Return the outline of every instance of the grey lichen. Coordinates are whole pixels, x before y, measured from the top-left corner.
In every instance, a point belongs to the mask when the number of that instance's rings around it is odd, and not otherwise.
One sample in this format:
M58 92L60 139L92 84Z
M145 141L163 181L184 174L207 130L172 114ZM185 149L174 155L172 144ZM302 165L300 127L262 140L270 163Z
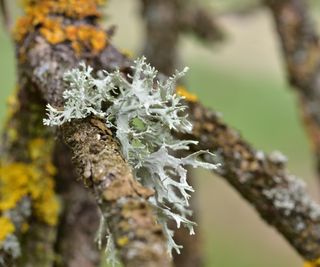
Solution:
M10 255L13 259L17 259L21 254L21 250L20 245L18 239L15 235L9 235L6 239L1 248L2 251L8 255ZM0 259L0 266L5 266L5 261L1 256Z
M293 212L297 214L301 213L305 213L310 214L311 219L316 220L320 219L320 210L318 206L306 193L306 186L304 182L296 177L292 175L289 175L288 178L289 179L286 187L276 187L268 189L264 189L263 192L264 195L273 202L273 206L278 209L282 211L285 216L290 216ZM296 227L301 229L301 222L299 222L299 226ZM275 177L275 183L277 183L277 177Z
M17 205L15 208L10 210L3 213L3 216L10 219L10 220L14 225L16 229L21 229L22 225L27 221L31 214L31 201L28 197L24 197ZM5 261L4 255L13 259L14 260L21 256L21 249L19 240L20 230L12 234L8 235L4 241L0 243L0 266L6 266Z
M168 240L169 252L173 248L178 252L181 247L174 242L173 237L174 233L167 226L168 219L175 220L178 228L181 224L190 229L190 234L194 233L193 227L195 223L186 218L192 213L189 209L189 198L193 189L188 183L186 166L199 167L214 169L217 165L202 162L196 159L203 153L213 157L209 152L201 151L184 158L175 157L173 152L189 149L189 145L198 143L191 140L177 140L172 136L171 131L189 133L193 128L186 115L186 106L182 103L183 98L175 93L176 83L178 79L184 75L187 69L177 73L169 79L157 80L157 71L145 62L144 58L136 60L133 69L133 76L126 77L119 71L111 73L100 71L95 78L92 73L92 68L81 64L80 68L72 70L66 73L64 78L69 89L65 91L63 96L65 100L63 111L49 105L47 106L48 118L44 120L44 125L58 126L73 119L79 119L91 116L96 116L104 120L107 126L114 131L121 145L122 154L132 167L135 178L145 186L154 189L157 194L149 199L158 215L159 221L163 226Z

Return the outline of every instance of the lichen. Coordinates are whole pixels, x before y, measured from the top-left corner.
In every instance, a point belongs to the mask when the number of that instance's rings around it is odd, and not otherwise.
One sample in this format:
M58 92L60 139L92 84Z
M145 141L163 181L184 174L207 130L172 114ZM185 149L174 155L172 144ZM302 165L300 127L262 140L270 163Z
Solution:
M310 262L305 262L303 266L304 267L319 267L320 265L320 259Z
M3 214L8 211L15 208L20 201L26 196L30 197L32 200L35 213L39 220L51 225L56 225L57 219L58 203L54 193L54 183L53 176L55 173L55 169L48 157L45 150L48 145L44 139L33 139L29 144L29 151L32 161L31 163L14 162L12 163L2 163L0 170L0 212Z
M132 51L128 49L121 49L121 51L120 51L122 55L123 55L128 58L132 59L134 56L134 55L133 51Z
M303 208L308 212L313 220L318 220L320 217L320 210L316 204L309 196L305 194L306 188L305 182L297 179L292 175L288 175L288 182L286 187L276 187L268 189L264 189L263 193L266 197L272 201L274 207L282 211L285 216L289 216L293 213L296 213L300 211L296 203L301 203ZM299 224L296 225L297 229L303 229L303 225L301 225L301 221L299 221L299 217L295 216L295 220L293 220ZM277 177L275 177L275 183L277 183Z
M4 242L6 238L14 232L15 228L15 227L9 218L4 217L0 217L0 245Z
M83 22L79 23L71 22L67 20L63 20L63 16L73 19L78 19L80 20L87 17L100 17L99 6L106 1L96 0L71 0L67 1L63 0L28 0L24 2L24 7L25 15L18 20L13 33L14 39L18 42L22 42L27 34L38 30L40 33L49 43L54 45L65 42L70 42L72 47L78 55L79 54L87 50L93 53L98 53L107 45L108 39L107 33L101 29L93 25L84 24Z
M18 139L18 132L16 128L11 126L10 123L14 115L17 111L19 108L19 102L17 99L17 95L18 87L16 87L16 88L12 94L7 98L7 103L6 101L7 107L6 112L7 112L4 124L6 129L7 143L7 145L12 143Z
M47 105L48 118L43 120L45 125L58 126L73 119L81 119L93 115L104 120L107 127L113 130L121 145L122 154L132 167L135 178L146 187L150 188L156 192L155 196L148 198L158 216L158 222L162 224L168 240L169 253L173 248L178 252L181 247L173 241L173 232L167 226L168 219L175 220L178 228L182 225L189 228L190 234L194 234L193 227L195 223L186 218L190 215L189 204L190 192L194 191L187 181L187 171L185 166L200 167L211 169L218 167L213 164L209 164L196 160L202 154L213 155L207 152L201 151L184 158L173 156L173 151L177 152L189 149L189 145L198 143L190 140L176 140L172 135L172 131L183 132L190 132L193 128L187 117L186 112L187 106L182 104L183 97L175 93L177 80L185 74L186 69L170 78L156 81L157 71L145 62L144 58L135 61L133 68L133 76L129 76L130 82L118 71L112 73L100 72L97 79L92 74L92 68L81 65L79 69L74 69L66 73L64 79L69 88L63 95L65 101L63 110ZM122 240L115 240L119 246L123 244Z
M82 19L86 17L100 17L101 14L98 7L106 3L106 0L67 0L69 1L63 0L23 0L22 5L25 11L28 12L42 11L44 15L49 13L65 15L68 17L76 19Z
M176 90L177 94L185 98L187 101L194 102L198 101L198 97L194 94L190 93L186 88L180 85L178 86L177 86Z
M55 173L55 169L51 161L52 144L46 140L41 138L37 138L31 140L28 144L28 154L31 162L11 162L1 161L0 170L0 220L8 225L14 225L14 227L6 228L8 233L15 234L14 229L19 233L26 233L29 227L26 220L31 214L31 209L33 215L40 221L50 226L56 225L58 217L59 205L54 190L54 181L53 177ZM6 241L0 246L0 251L7 246ZM1 224L0 229L2 230Z

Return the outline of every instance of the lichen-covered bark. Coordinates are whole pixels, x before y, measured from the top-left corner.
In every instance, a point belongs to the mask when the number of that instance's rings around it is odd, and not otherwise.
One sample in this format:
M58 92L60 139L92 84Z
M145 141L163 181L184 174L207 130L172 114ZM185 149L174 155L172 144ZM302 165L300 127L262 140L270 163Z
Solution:
M315 29L308 7L308 2L305 0L283 0L279 1L273 0L264 0L265 4L271 11L279 37L287 69L288 78L298 94L299 100L301 107L303 120L311 141L315 153L315 157L317 165L318 175L320 178L320 86L320 46L319 37Z
M103 129L102 125L97 120L93 119L90 121L75 121L68 125L61 127L66 143L71 147L74 154L74 161L79 173L88 187L92 188L104 216L114 238L116 246L119 250L121 259L126 266L171 266L168 256L166 242L161 227L157 222L150 204L147 200L154 193L152 190L142 187L134 178L132 174L131 169L123 159L120 152L119 147L107 128Z
M286 172L282 158L278 155L265 156L262 152L257 152L232 129L226 125L213 113L205 109L199 103L192 103L190 113L195 126L192 137L200 141L198 148L208 149L220 155L223 164L218 173L224 177L256 208L263 218L277 229L305 259L312 260L316 259L320 256L319 235L319 207L310 199L298 180ZM154 215L147 199L152 193L149 189L144 188L133 178L130 168L120 155L118 145L112 135L99 121L87 119L82 121L75 121L63 126L61 130L65 140L72 149L75 165L85 183L94 193L101 210L115 239L123 263L127 266L170 266L171 264L166 253L166 243L161 229L156 223ZM62 106L62 92L66 89L62 81L63 73L76 65L82 58L95 68L103 68L109 70L118 68L124 72L128 72L129 61L110 44L99 54L84 54L79 58L69 42L51 44L40 33L36 31L27 35L21 44L19 51L23 51L24 62L21 66L23 77L30 79L46 101L56 107ZM81 20L82 23L92 23L92 21Z
M15 267L53 267L54 262L56 257L54 249L54 245L56 238L56 228L53 228L36 220L30 222L30 228L25 235L23 235L20 241L22 245L21 258L20 256L15 264L12 265Z
M29 194L31 190L44 190L43 186L47 186L52 180L51 174L52 174L50 159L50 136L47 130L42 123L42 117L44 114L44 103L38 95L34 93L34 88L28 80L20 76L19 79L19 89L17 93L17 98L10 103L9 108L9 116L6 123L6 131L2 137L0 167L2 178L7 175L11 175L10 178L16 181L23 179L23 177L18 176L22 170L31 174L25 174L28 179L32 180L36 178L32 173L38 173L41 175L36 179L43 179L43 185L37 185L31 181L27 181L27 184L20 184L21 187L11 192L12 196L17 195L17 203L9 202L4 196L0 196L1 207L0 212L0 216L9 217L15 226L14 235L20 239L21 249L21 259L15 264L12 258L12 254L5 250L0 249L0 257L4 259L4 263L6 267L15 266L41 266L48 267L53 266L54 252L53 246L56 235L56 230L54 225L55 217L55 212L51 213L43 213L42 204L45 205L45 201L55 201L51 188L47 187L47 192L45 193L48 198L44 199L42 195ZM38 144L45 141L46 139L48 149L44 150ZM6 192L6 183L0 183L1 192ZM29 193L25 195L20 194L29 188ZM7 210L5 207L10 204ZM44 158L39 159L39 155Z
M187 33L194 34L203 41L212 43L222 41L223 37L222 31L217 24L213 14L211 14L203 7L194 1L186 1L174 0L169 1L147 0L141 0L142 11L145 27L145 35L143 55L147 58L148 62L163 74L170 75L179 67L179 41L181 33ZM182 245L183 249L180 254L173 253L174 263L176 267L199 267L203 265L203 250L201 242L201 226L198 225L196 235L190 235L187 229L183 228L176 229L172 222L171 228L175 230L175 239L177 243ZM194 195L191 200L191 209L195 212L190 220L197 222L196 212L198 209ZM194 181L195 177L188 176L189 183L194 186Z
M62 202L62 209L58 227L57 240L55 243L56 256L55 267L62 267L66 266L71 267L95 267L100 266L101 257L101 253L95 240L95 236L99 227L100 218L97 205L92 195L84 188L82 184L77 181L77 175L71 162L71 153L66 145L58 141L55 147L55 162L58 172L56 178L57 190Z
M145 23L145 31L146 33L144 45L143 54L146 58L151 60L154 67L169 76L175 71L179 63L178 52L178 47L180 34L184 32L194 34L204 41L211 42L220 42L223 38L222 31L217 24L213 16L206 10L195 2L182 0L141 0L142 6L142 12Z
M153 211L146 199L152 194L149 190L144 188L135 181L131 173L130 167L122 159L115 142L109 135L90 123L78 121L62 128L63 135L68 144L72 148L75 165L87 186L91 188L95 194L96 199L114 237L122 260L125 266L170 266L171 264L167 251L166 239L154 216ZM77 65L80 59L73 47L68 43L57 44L53 46L38 32L26 36L29 42L23 41L20 46L19 51L23 51L24 60L22 65L23 75L32 81L47 102L56 107L61 106L63 101L62 94L65 89L63 79L64 73ZM117 69L127 71L129 61L109 44L98 56L91 54L84 54L82 58L96 68L102 67L110 71ZM101 140L96 139L99 134Z
M239 133L225 124L217 114L204 108L198 103L189 103L190 109L190 117L194 125L193 133L187 138L192 138L199 141L199 144L191 150L198 151L199 149L208 150L215 152L221 162L221 166L216 172L227 180L245 199L251 203L263 219L281 233L284 237L301 256L305 259L311 261L317 260L320 256L320 206L313 201L308 195L304 186L303 182L293 175L288 173L285 167L285 159L282 155L277 153L268 155L251 147L246 141L242 139ZM212 159L204 157L204 160L211 161Z

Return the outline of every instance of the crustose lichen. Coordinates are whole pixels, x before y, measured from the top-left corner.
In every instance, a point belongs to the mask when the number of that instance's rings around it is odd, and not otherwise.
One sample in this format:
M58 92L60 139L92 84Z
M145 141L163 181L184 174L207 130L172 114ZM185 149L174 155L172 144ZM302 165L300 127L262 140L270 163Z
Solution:
M185 166L200 167L211 169L216 168L216 165L205 163L197 160L198 155L209 152L200 151L187 157L175 157L176 151L187 150L190 144L195 144L195 141L187 140L177 140L172 136L171 131L184 132L190 132L192 128L185 111L187 107L182 103L183 98L175 93L177 80L186 73L186 69L168 79L157 80L157 71L145 62L144 58L135 61L133 68L133 76L126 77L118 71L112 73L102 72L98 73L96 79L92 74L92 68L81 64L79 69L74 69L66 73L64 78L69 89L64 92L65 105L62 111L47 105L48 118L44 120L44 125L57 126L74 119L79 119L94 115L104 120L107 126L114 131L116 136L120 142L123 156L129 162L132 167L135 178L145 186L155 189L156 195L149 199L158 215L158 221L162 224L168 239L169 252L173 248L178 252L181 247L173 241L173 232L167 227L167 220L172 219L176 221L178 228L181 224L189 228L190 234L194 233L193 227L195 223L186 218L190 215L189 204L190 192L194 191L187 181L187 171Z

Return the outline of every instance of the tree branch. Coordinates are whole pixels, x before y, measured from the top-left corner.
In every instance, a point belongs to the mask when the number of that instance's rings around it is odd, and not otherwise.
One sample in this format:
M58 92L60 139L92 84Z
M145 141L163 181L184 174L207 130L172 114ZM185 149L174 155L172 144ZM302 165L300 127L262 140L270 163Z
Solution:
M171 75L175 70L179 61L177 57L177 45L179 42L179 37L181 33L192 33L204 41L212 43L222 41L224 38L223 32L216 21L214 16L195 2L182 0L141 0L142 6L142 13L144 18L146 30L145 45L143 52L143 54L148 59L153 59L152 64L164 74Z
M189 114L194 126L193 133L187 138L192 138L199 141L199 144L191 150L196 152L200 149L209 150L217 154L221 162L221 168L215 172L223 177L255 208L262 218L279 232L304 259L311 261L317 260L320 256L320 246L319 242L320 236L320 206L311 199L306 191L304 183L293 175L289 174L285 167L285 158L280 154L272 154L268 156L261 151L257 151L241 138L240 134L224 123L218 115L213 112L208 110L198 103L189 102L190 110ZM209 162L210 159L203 158Z
M190 115L194 124L193 138L200 141L198 148L208 149L217 153L221 157L223 165L218 173L223 176L253 205L264 219L278 230L304 258L311 261L317 259L320 254L319 238L320 210L319 206L311 200L298 179L288 174L284 167L283 158L278 155L272 155L268 157L261 152L257 152L232 129L226 125L213 113L205 109L200 104L190 103ZM75 163L85 182L94 192L102 211L115 238L123 262L128 266L170 266L165 250L166 244L162 231L156 223L151 209L146 200L152 193L133 179L130 168L120 155L118 145L106 128L102 127L98 120L75 121L63 126L61 130L65 140L72 149ZM32 35L32 42L25 47L25 63L23 67L25 77L32 79L47 101L54 106L61 106L63 100L61 95L65 88L62 81L63 73L76 65L79 59L75 55L69 43L62 43L52 46L41 37L36 31ZM85 59L95 67L100 67L110 70L118 68L125 73L130 63L110 45L98 55Z
M180 31L186 33L190 33L194 35L202 41L210 43L217 43L222 42L225 38L224 32L221 27L217 21L216 15L212 12L208 11L208 9L204 7L199 5L196 1L188 1L191 3L185 3L185 2L180 6L179 11L180 12L179 17L179 23Z
M55 244L56 252L56 256L55 267L95 267L100 266L101 260L101 253L94 239L98 228L100 219L97 206L94 198L77 180L77 175L71 162L71 153L68 147L61 142L57 141L55 148L55 162L58 172L56 178L57 192L61 198L62 204L62 210L58 227L57 240Z
M320 177L320 87L320 46L319 37L315 29L309 13L307 1L303 0L284 0L280 1L270 0L265 0L265 4L270 10L273 16L276 27L278 32L287 69L288 78L298 94L303 116L303 120L315 152L315 157L317 165L318 175Z
M122 262L127 266L133 267L137 266L164 267L172 265L167 252L167 243L161 227L158 225L151 206L147 200L154 192L144 188L133 178L130 167L121 157L118 146L108 130L99 128L99 121L84 121L76 121L62 127L61 132L67 144L71 147L75 165L86 186L90 188L94 194L97 202L112 234L119 252ZM24 77L31 79L46 100L53 106L62 106L63 100L62 93L66 89L63 79L65 72L76 66L80 60L69 43L62 43L54 46L47 42L38 32L32 34L31 42L22 42L19 50L25 51L25 61L21 64ZM104 69L112 70L117 69L126 70L129 61L109 44L99 55L99 58L92 54L87 57L83 56L87 63L98 68L103 64Z
M51 267L54 260L54 244L56 236L55 224L57 216L56 200L53 190L53 173L51 159L52 154L51 147L52 140L42 122L42 118L44 114L44 102L34 93L34 89L28 80L19 77L19 89L17 98L11 98L11 104L9 108L9 117L6 124L6 131L2 137L0 167L0 219L7 219L15 226L12 233L8 232L5 240L0 241L0 266L35 266ZM46 212L42 207L49 204L50 211ZM14 264L19 253L22 257Z
M131 169L122 158L117 142L113 138L107 128L101 129L100 125L97 120L92 119L91 121L76 121L63 127L62 129L66 143L71 147L74 155L74 162L87 185L93 190L98 201L99 205L113 236L123 262L127 266L170 266L167 253L166 239L164 237L161 227L157 223L150 205L147 200L154 192L142 187L132 176Z

